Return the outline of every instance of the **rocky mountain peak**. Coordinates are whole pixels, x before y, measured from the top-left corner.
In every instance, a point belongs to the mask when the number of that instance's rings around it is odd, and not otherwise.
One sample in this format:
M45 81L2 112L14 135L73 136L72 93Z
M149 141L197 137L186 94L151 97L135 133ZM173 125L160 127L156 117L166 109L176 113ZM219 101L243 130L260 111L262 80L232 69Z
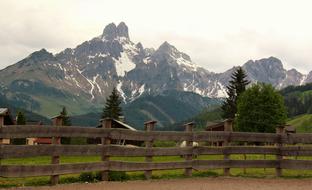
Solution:
M129 34L127 25L123 22L121 22L117 27L117 32L119 37L125 37L129 39Z
M28 59L32 59L36 61L48 60L54 58L53 54L49 52L45 49L44 48L38 51L36 51L28 56Z
M117 38L118 37L124 37L128 39L129 39L128 27L127 26L124 22L122 22L117 26L116 27L115 23L111 23L106 26L103 31L102 38L108 40L112 40Z

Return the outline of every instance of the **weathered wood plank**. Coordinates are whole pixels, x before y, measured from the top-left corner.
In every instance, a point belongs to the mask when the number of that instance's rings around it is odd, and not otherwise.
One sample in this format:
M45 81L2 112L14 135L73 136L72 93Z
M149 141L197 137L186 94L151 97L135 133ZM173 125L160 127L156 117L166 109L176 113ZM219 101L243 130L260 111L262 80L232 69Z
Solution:
M79 156L83 155L87 156L92 155L101 155L102 153L108 156L153 156L178 156L194 154L195 155L222 155L226 153L229 154L271 154L273 155L278 153L278 149L275 147L241 147L237 146L221 147L207 147L203 146L195 147L184 147L162 148L157 148L131 147L115 145L107 145L103 146L99 145L0 145L0 158L20 158L24 157L45 156L63 155L64 156ZM298 155L307 155L307 156L312 154L312 148L306 148L286 147L282 152L285 156L290 155L288 156L296 155L296 151L298 150Z
M109 168L109 163L105 162L98 162L96 163L87 163L65 164L58 164L52 165L54 164L46 165L0 165L0 176L3 177L22 177L43 176L58 175L85 172L94 171L105 170Z
M280 140L286 144L292 144L299 143L308 144L312 143L312 134L282 134L279 138L277 134L271 133L257 133L235 132L215 132L211 131L199 132L175 132L153 131L149 132L141 131L133 131L125 129L105 129L90 127L80 127L74 126L58 128L50 126L43 126L29 125L21 126L16 125L12 126L5 126L0 128L0 138L16 138L39 137L51 137L55 136L60 137L70 137L103 138L135 140L141 141L164 140L183 141L181 140L192 141L198 141L215 142L228 140L231 142L239 141L244 142L261 142L276 143Z
M130 162L114 161L110 161L110 170L117 171L137 171L156 170L162 170L179 169L192 168L192 161L188 161L172 162Z
M282 147L281 150L281 155L286 156L312 156L312 147L299 146L296 146L292 147Z
M282 169L286 169L303 170L311 170L312 168L312 160L282 160L280 166Z
M120 171L135 171L158 170L183 169L188 168L192 168L196 170L216 169L229 168L274 168L279 167L283 169L296 169L301 170L312 169L312 161L308 160L282 160L280 164L277 160L191 160L193 161L170 162L130 162L114 161L91 163L66 164L56 165L20 165L0 165L0 177L24 177L39 176L58 175L76 173L91 171L107 170Z
M282 143L287 144L295 144L299 143L304 144L312 144L312 133L302 133L298 134L300 133L292 134L294 133L290 133L288 134L284 134L282 137Z

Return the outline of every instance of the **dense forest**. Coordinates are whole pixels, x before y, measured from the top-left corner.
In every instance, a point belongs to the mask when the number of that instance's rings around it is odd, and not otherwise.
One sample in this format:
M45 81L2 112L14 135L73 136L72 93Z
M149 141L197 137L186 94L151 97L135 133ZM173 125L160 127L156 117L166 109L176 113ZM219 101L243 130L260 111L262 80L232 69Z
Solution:
M308 114L312 113L312 83L308 83L308 84L300 86L290 86L283 89L279 92L284 96L285 103L288 113L288 117L292 117L303 114Z

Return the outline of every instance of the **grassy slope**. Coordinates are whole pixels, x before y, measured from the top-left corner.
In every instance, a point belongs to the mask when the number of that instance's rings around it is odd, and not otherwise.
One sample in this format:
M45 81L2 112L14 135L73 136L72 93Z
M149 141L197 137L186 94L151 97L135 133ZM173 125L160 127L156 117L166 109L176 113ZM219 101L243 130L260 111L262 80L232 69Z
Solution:
M303 115L298 116L294 118L293 118L286 123L292 125L297 128L297 132L312 132L312 114L305 114Z

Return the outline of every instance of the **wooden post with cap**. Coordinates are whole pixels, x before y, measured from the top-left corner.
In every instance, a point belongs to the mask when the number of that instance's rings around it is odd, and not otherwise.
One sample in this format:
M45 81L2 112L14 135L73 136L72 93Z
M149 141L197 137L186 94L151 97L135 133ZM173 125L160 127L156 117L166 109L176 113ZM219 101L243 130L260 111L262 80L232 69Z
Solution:
M145 131L150 132L154 130L155 124L158 122L156 121L150 120L152 121L148 121L144 123ZM151 149L153 146L153 140L149 140L151 141L145 141L145 146L147 149ZM152 170L146 170L145 173L145 177L146 179L150 179L152 176ZM145 158L145 161L148 162L152 162L153 160L152 156L151 155L147 155ZM149 152L151 151L146 150Z
M108 129L112 128L112 121L114 121L110 118L106 118L101 120L100 121L102 125L102 128ZM108 181L109 179L109 170L104 170L106 171L101 171L101 180L104 181ZM101 145L103 146L111 144L111 139L107 137L103 138L101 138ZM109 161L110 157L106 152L102 152L101 158L102 162L106 162Z
M61 127L63 123L63 117L65 116L61 115L57 115L59 116L56 116L52 118L53 126L57 127ZM50 179L51 185L55 185L58 184L59 180L59 175L52 175ZM59 164L60 162L60 156L58 155L53 155L51 160L51 164ZM61 138L59 137L52 137L51 142L53 144L60 144L61 142Z
M282 142L282 134L284 131L284 126L278 126L276 129L276 133L278 137L277 144L276 142L276 146L278 149L278 154L276 155L276 159L278 162L279 163L275 170L276 170L276 176L278 177L282 176L282 169L280 167L281 162L283 158L283 156L281 154L281 149L283 145Z
M0 114L0 127L1 129L4 125L4 116ZM4 139L0 138L0 145L3 144L3 140Z
M193 132L194 124L194 122L189 122L191 123L188 123L184 125L185 129L185 132ZM184 174L186 175L184 176L191 177L192 175L192 168L186 168ZM185 144L185 147L192 147L193 149L193 140L187 140ZM185 161L192 161L193 154L188 154L186 155L185 156Z
M233 121L233 119L226 119L224 122L224 131L228 132L232 132L233 130L233 125L232 127ZM230 174L230 168L225 168L222 170L224 170L223 172L224 176L229 176ZM223 146L229 146L230 144L230 139L226 139L223 143ZM225 161L229 161L230 159L230 154L226 153L224 155L224 159Z
M2 115L0 115L0 130L4 125L4 116ZM3 144L3 140L4 139L0 138L0 145ZM0 158L0 166L1 164L1 156Z

